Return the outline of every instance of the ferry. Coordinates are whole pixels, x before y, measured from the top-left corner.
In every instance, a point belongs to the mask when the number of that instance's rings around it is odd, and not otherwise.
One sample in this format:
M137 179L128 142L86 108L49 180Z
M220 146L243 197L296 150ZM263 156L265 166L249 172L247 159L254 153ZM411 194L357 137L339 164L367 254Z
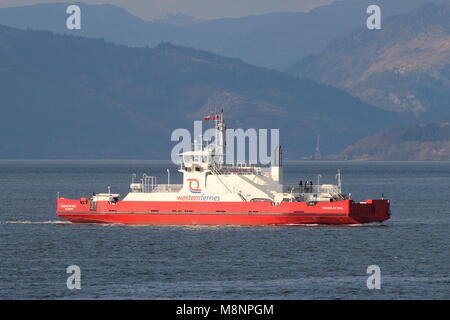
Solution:
M390 218L390 201L386 199L370 199L360 202L352 200L351 195L342 192L340 171L336 177L336 184L315 184L311 181L301 181L296 185L284 185L281 154L281 147L277 146L274 151L274 160L269 167L246 164L225 164L224 136L226 128L223 111L204 119L213 121L217 134L214 145L207 146L202 143L187 151L180 154L181 160L179 170L183 177L182 184L158 184L157 177L144 174L139 180L133 173L129 192L122 200L119 194L111 193L110 187L106 193L95 193L91 196L77 199L66 199L58 194L56 212L58 217L74 223L91 223L137 225L246 225L250 226L267 225L328 224L332 225L359 224L385 221Z

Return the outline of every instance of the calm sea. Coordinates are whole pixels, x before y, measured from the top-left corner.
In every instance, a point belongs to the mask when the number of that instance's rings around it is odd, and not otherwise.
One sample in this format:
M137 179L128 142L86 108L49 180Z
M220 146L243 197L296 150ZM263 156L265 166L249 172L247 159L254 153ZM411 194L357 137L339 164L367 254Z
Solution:
M392 219L380 225L341 227L328 226L250 227L190 227L168 226L136 227L105 225L75 225L59 220L54 214L56 193L60 192L61 196L77 198L106 190L109 185L114 193L127 194L132 173L157 175L160 182L167 182L166 168L171 167L171 183L179 183L182 177L170 163L146 161L0 161L0 299L279 299L450 299L449 265L450 257L450 162L304 162L288 163L285 167L285 184L297 184L300 179L317 181L317 175L322 174L321 183L333 182L337 168L341 169L344 189L356 200L378 197L383 193L392 202ZM69 290L66 285L67 278L66 267L77 264L81 270L81 290ZM381 268L381 290L367 289L367 268L372 264Z

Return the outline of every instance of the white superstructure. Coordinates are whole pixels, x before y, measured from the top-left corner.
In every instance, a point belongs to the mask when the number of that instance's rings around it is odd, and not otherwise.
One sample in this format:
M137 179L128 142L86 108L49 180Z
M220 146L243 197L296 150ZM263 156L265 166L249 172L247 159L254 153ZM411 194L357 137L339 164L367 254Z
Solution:
M178 171L183 174L183 184L157 184L156 177L144 175L138 183L134 174L130 192L122 201L209 201L232 202L263 201L271 201L276 204L286 201L316 201L337 201L347 197L341 194L340 177L338 185L323 185L301 184L294 186L283 186L283 181L281 157L281 149L278 145L273 151L274 159L271 167L260 167L246 164L232 165L225 165L224 160L225 155L224 141L225 125L223 111L214 116L215 126L218 133L215 138L215 144L206 146L202 142L194 144L193 150L182 153L182 163ZM98 201L97 197L108 197L108 194L101 194L93 197L92 201Z

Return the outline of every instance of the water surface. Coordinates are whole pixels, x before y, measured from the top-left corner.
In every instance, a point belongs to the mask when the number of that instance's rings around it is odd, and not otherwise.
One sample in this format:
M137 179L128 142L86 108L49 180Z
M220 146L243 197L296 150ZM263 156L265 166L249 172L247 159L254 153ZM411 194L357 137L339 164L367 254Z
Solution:
M317 181L317 174L322 174L321 183L332 183L338 167L342 172L343 188L357 200L380 197L382 193L392 202L392 219L380 225L341 227L328 226L252 227L215 227L76 225L59 220L54 213L56 193L60 192L61 196L77 198L106 190L109 185L114 193L127 194L132 172L154 174L162 184L167 181L166 168L171 167L171 183L181 183L181 177L170 163L151 161L5 161L0 162L0 299L212 299L449 299L450 223L450 162L290 162L285 167L285 184L297 184L300 179ZM68 290L66 269L70 264L81 267L81 290ZM368 265L378 265L381 269L382 279L381 290L367 290Z

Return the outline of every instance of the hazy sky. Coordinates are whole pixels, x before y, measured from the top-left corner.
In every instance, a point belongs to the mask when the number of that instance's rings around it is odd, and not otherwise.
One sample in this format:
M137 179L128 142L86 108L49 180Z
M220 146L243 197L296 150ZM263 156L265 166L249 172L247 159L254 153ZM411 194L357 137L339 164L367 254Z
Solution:
M145 19L149 19L167 14L171 14L182 13L205 19L211 18L228 17L240 17L253 14L259 14L282 11L307 11L315 7L333 2L339 0L86 0L81 2L96 4L107 3L121 6L125 8L130 12ZM78 1L60 0L0 0L0 7L18 6L42 3L60 2L74 3Z

